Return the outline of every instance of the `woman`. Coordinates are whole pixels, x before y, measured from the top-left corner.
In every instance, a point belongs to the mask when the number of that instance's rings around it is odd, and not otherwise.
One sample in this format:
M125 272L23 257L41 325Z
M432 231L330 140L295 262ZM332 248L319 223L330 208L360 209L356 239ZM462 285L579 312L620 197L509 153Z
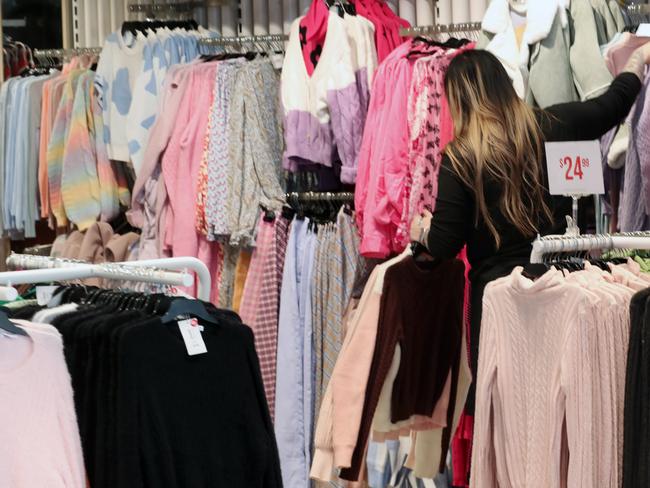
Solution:
M563 234L566 228L565 216L572 212L569 198L549 196L543 142L586 140L596 140L625 119L641 89L645 65L650 62L650 43L633 53L624 70L613 82L606 93L590 101L562 104L543 110L533 110L518 97L506 72L496 57L486 51L476 50L459 54L450 65L444 82L455 127L455 138L446 149L439 174L439 191L435 211L415 218L411 226L411 239L425 245L434 257L453 258L466 244L468 259L472 268L470 274L472 288L471 301L470 342L472 373L476 375L482 298L487 283L510 273L515 267L528 263L533 241L537 234ZM468 399L468 411L473 412L473 388Z

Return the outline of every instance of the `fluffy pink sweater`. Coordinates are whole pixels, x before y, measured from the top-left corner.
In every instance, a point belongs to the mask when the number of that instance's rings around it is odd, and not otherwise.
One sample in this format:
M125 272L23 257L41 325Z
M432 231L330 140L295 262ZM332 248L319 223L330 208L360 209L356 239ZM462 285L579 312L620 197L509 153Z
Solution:
M69 375L64 358L62 339L57 330L51 326L14 321L28 331L30 338L18 336L0 336L0 439L0 487L7 488L82 488L86 486L84 465Z

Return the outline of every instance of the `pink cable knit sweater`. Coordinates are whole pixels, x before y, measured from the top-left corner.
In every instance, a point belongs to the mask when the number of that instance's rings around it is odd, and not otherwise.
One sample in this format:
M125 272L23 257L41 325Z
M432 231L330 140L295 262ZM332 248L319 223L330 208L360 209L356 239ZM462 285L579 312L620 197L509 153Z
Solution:
M615 351L612 347L613 322L616 301L602 291L595 292L588 285L589 280L565 279L560 271L551 270L535 281L524 278L521 268L516 268L511 275L489 284L485 291L477 384L477 396L471 480L473 488L523 488L596 487L615 486L617 457L617 402L603 398L614 393L612 369Z

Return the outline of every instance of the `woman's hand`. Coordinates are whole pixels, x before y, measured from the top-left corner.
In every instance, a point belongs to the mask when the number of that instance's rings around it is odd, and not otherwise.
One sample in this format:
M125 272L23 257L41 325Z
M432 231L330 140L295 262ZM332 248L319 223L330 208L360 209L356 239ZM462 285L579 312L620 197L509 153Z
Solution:
M643 83L645 75L645 66L650 64L650 43L646 43L635 50L630 56L622 72L630 72L636 74Z
M418 242L426 246L427 244L427 239L429 231L431 225L432 215L429 211L425 210L422 214L423 215L415 216L411 224L410 233L410 238L412 242Z

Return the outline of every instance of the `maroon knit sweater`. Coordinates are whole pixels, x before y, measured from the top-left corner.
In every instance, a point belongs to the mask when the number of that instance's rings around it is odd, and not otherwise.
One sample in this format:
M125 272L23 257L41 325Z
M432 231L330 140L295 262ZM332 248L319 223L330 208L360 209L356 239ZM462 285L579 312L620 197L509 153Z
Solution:
M461 261L453 260L430 262L417 262L410 256L386 270L382 295L376 343L365 397L360 429L350 468L341 470L340 478L351 481L358 480L377 403L398 343L401 349L401 362L394 382L391 403L391 419L393 423L408 419L414 415L431 416L442 393L450 370L452 374L450 402L447 412L447 426L443 431L441 467L443 466L450 441L459 368L462 333L464 287L464 266Z

